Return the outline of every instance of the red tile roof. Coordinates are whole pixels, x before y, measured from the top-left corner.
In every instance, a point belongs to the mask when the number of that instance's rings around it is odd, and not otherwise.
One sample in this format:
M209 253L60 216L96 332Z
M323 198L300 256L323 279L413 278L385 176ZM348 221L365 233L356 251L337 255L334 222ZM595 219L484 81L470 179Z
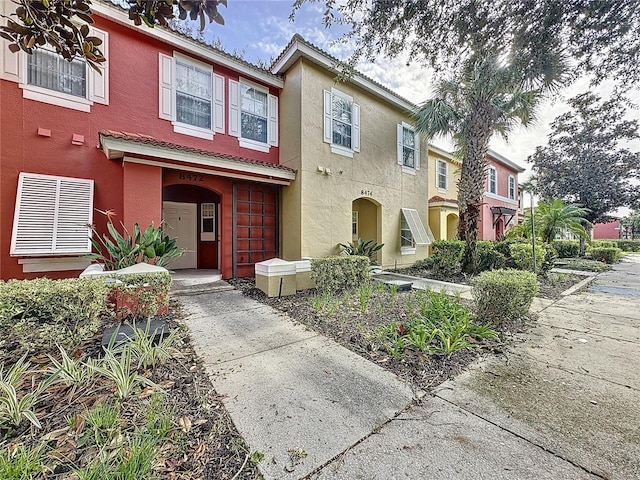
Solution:
M116 138L138 143L150 145L191 153L202 155L206 157L211 157L229 160L240 163L261 166L291 172L295 172L295 170L285 166L231 155L213 152L159 140L154 137L144 134L107 130L103 130L99 132L100 145L102 148L102 138L107 137Z

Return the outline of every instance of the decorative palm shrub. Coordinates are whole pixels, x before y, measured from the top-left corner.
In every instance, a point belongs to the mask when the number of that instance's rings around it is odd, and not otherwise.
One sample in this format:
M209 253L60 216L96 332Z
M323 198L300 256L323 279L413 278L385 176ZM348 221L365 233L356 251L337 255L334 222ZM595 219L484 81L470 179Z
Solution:
M368 257L371 263L374 263L377 252L383 248L384 244L378 244L372 240L365 242L359 237L355 243L338 244L341 248L341 253L351 256L363 256Z

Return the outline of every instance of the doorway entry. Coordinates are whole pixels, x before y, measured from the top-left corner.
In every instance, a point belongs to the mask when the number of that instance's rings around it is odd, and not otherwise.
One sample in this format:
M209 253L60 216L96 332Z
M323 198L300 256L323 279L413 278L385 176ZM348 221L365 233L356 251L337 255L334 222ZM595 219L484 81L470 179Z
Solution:
M165 224L166 233L171 237L175 237L178 248L182 249L183 253L181 256L171 260L167 266L172 269L197 269L197 204L165 201L163 204L163 217Z

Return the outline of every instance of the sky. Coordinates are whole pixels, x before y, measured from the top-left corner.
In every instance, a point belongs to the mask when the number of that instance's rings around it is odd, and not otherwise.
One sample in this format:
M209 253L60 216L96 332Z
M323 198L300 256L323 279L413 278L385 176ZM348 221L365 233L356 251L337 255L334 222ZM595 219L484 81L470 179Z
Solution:
M206 40L218 39L226 51L241 53L246 60L253 62L262 61L268 64L282 52L294 34L299 33L308 41L340 59L346 59L351 52L346 45L333 43L343 32L337 27L325 28L323 24L324 2L305 4L296 15L295 23L289 20L293 0L263 0L259 1L237 0L228 0L228 7L221 6L220 11L225 20L225 25L209 24L204 33ZM498 137L492 139L490 148L517 163L528 170L518 179L524 182L530 175L530 165L526 161L527 157L534 153L536 146L545 146L553 119L570 110L565 100L590 89L588 79L583 78L563 90L553 98L543 102L539 109L536 122L528 128L516 127L510 135L508 144ZM432 94L432 73L414 62L408 65L406 56L392 60L381 58L373 64L358 65L360 72L386 86L400 95L417 104L427 100ZM605 99L614 90L612 84L606 83L592 90ZM447 139L435 138L431 143L450 151L451 145ZM633 102L640 104L640 92L636 91L630 96ZM640 120L640 110L634 110L629 116ZM640 150L640 141L627 146L635 150Z

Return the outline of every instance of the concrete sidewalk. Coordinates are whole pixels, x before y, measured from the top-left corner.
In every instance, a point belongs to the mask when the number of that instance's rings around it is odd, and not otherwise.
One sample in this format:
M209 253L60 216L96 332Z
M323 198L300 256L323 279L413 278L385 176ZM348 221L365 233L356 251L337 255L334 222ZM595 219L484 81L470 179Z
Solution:
M217 392L226 396L225 405L251 450L266 453L260 467L266 479L491 479L640 479L640 256L629 256L610 271L600 274L588 291L566 297L552 304L540 304L539 323L533 330L517 338L502 357L490 357L422 399L397 377L271 309L234 291L179 298L191 314L187 319L196 349L203 358Z

